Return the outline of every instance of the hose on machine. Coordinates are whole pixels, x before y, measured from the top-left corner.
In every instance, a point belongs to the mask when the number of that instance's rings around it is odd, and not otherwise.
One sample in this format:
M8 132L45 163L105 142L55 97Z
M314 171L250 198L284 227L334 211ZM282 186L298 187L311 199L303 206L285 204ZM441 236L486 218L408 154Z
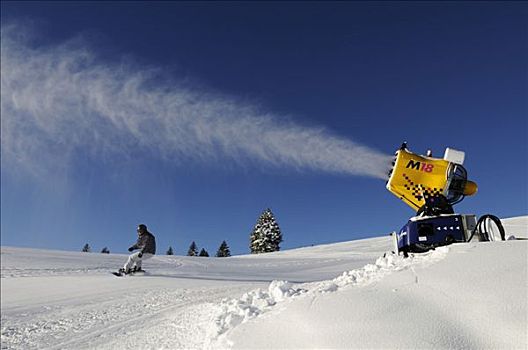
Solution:
M505 231L503 226L499 218L495 216L490 214L482 215L477 222L476 226L468 240L469 243L475 234L478 234L480 241L496 241L498 237L495 237L491 231L490 227L490 221L493 222L499 231L501 240L505 242Z

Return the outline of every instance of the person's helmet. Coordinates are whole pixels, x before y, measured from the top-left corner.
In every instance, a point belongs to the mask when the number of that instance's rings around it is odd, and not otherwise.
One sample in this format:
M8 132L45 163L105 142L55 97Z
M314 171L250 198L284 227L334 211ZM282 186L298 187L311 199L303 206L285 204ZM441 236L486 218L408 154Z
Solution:
M147 232L147 229L146 225L142 224L139 224L137 230L138 233L142 233Z

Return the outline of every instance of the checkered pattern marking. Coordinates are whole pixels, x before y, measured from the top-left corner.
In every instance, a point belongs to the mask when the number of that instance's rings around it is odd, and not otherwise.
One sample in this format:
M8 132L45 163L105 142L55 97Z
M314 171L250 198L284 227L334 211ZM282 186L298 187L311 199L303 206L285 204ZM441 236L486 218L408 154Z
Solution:
M442 189L428 187L422 184L415 184L406 174L402 174L407 183L404 184L405 189L409 191L413 197L420 201L425 198L437 196L442 194Z

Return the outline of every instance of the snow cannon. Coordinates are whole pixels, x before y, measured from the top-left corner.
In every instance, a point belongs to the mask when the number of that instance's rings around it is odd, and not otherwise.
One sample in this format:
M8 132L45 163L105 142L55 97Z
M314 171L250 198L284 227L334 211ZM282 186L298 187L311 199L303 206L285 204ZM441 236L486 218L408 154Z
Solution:
M429 209L434 210L445 209L459 202L466 196L475 194L477 190L477 185L467 179L467 171L462 165L466 153L449 148L446 149L443 159L433 158L430 152L425 156L416 154L409 151L405 142L396 153L393 163L393 167L389 173L389 179L386 186L389 191L402 200L414 210L418 211Z
M500 234L500 238L504 241L504 230L499 219L492 215L485 215L477 221L475 214L456 215L452 206L462 201L466 196L474 195L477 191L477 186L475 182L468 180L467 172L463 165L465 153L451 148L446 148L443 158L433 158L431 150L425 155L420 155L409 151L405 142L396 152L395 156L386 186L388 190L417 212L398 233L393 233L395 248L398 252L403 252L405 256L410 252L418 253L456 242L469 242L477 232L479 240L486 241L498 239L496 233Z

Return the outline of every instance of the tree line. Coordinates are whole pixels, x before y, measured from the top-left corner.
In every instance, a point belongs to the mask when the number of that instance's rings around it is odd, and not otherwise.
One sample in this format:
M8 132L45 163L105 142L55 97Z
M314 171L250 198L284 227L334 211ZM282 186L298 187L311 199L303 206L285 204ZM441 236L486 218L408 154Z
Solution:
M267 208L260 215L250 235L250 242L249 246L251 254L256 254L280 251L280 244L283 240L282 233L271 209ZM203 247L198 253L198 247L193 240L187 252L187 256L209 257L208 251ZM228 257L232 255L226 241L224 240L220 245L214 257ZM92 252L91 248L87 242L82 249L82 252ZM174 255L174 250L170 245L165 255ZM109 254L110 252L108 248L104 247L101 251L101 253Z
M202 248L199 253L198 251L198 247L194 241L193 240L187 252L187 256L209 257L210 256L208 252L205 248ZM215 257L230 257L231 255L230 249L225 240L224 240L219 247L215 255ZM171 246L170 246L166 253L166 255L173 255L173 250Z
M88 243L86 243L83 247L81 251L84 252L92 252L92 249ZM101 251L101 253L108 254L110 254L110 250L106 247L104 247Z

